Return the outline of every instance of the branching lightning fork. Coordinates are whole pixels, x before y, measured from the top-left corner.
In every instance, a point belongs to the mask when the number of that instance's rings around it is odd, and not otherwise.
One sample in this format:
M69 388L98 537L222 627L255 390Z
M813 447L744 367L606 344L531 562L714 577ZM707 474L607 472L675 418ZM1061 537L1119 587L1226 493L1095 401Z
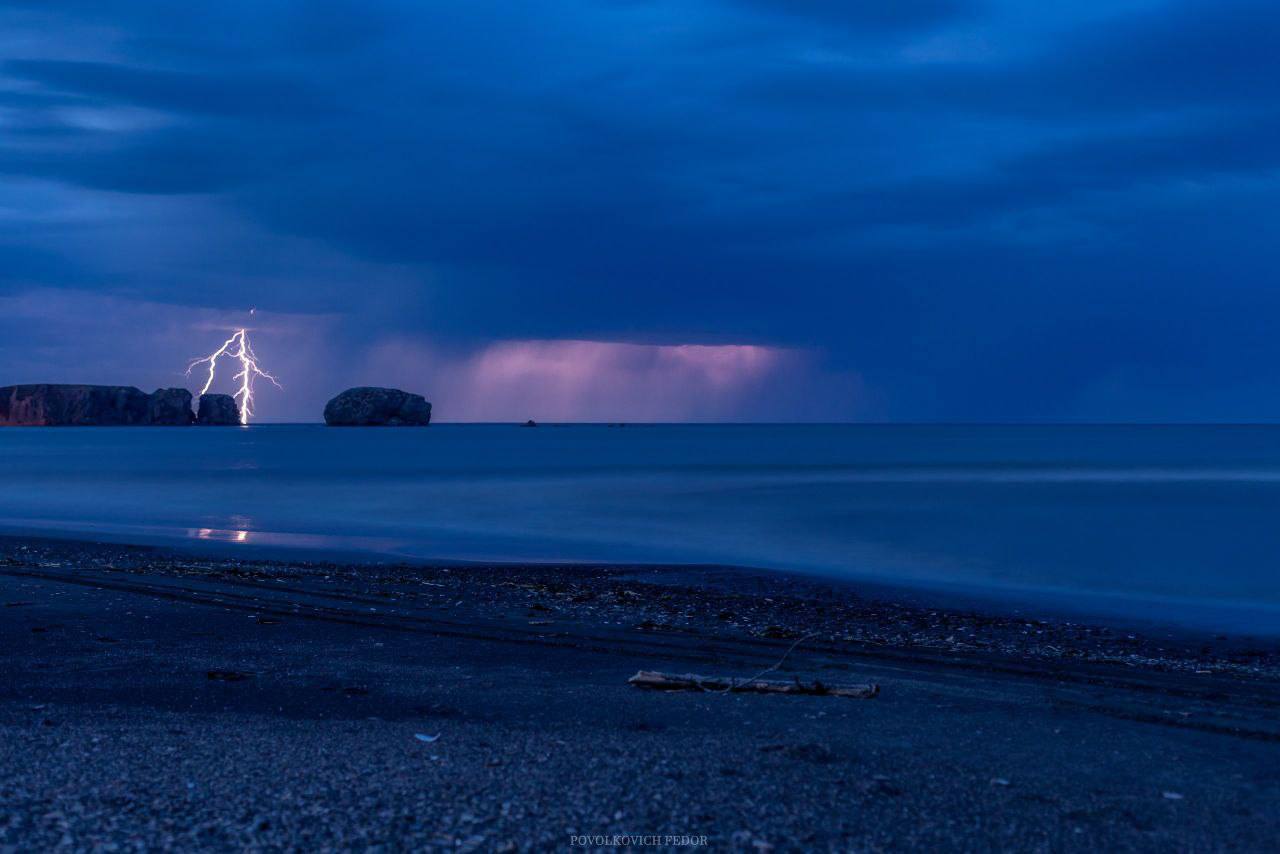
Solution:
M259 367L245 328L241 328L225 341L219 349L209 356L192 360L185 373L189 376L198 365L208 364L208 377L199 395L205 394L213 384L218 358L225 357L239 362L240 371L232 377L239 385L238 390L233 394L239 408L241 424L247 425L252 414L254 379L259 376L265 378L278 388L282 388L274 376Z

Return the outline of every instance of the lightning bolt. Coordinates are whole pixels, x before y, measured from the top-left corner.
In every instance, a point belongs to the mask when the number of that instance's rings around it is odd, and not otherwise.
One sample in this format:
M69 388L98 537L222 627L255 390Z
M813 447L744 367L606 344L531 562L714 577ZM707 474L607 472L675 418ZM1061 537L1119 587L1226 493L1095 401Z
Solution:
M239 408L241 424L247 425L252 414L253 398L253 385L255 377L263 377L278 388L282 388L274 376L260 368L248 337L246 328L240 328L209 356L192 360L185 373L188 377L198 365L207 364L208 374L200 395L207 393L214 381L218 359L224 357L240 363L240 371L233 375L233 380L239 384L238 390L233 394Z

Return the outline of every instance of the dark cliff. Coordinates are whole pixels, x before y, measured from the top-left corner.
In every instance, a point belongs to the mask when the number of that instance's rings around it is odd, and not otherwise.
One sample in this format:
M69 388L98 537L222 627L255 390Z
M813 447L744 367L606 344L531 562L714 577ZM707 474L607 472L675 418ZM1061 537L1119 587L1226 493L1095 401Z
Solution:
M135 387L64 384L33 384L0 387L0 426L91 426L190 425L195 418L191 408L191 393L184 389L160 389L149 395Z
M147 425L180 426L192 424L195 417L192 411L192 395L187 389L170 388L160 389L149 395Z
M225 394L211 394L207 393L200 396L197 418L197 423L201 425L220 426L238 425L240 421L239 409L233 396Z
M147 423L150 397L135 387L38 384L0 387L0 424L17 426L134 425Z

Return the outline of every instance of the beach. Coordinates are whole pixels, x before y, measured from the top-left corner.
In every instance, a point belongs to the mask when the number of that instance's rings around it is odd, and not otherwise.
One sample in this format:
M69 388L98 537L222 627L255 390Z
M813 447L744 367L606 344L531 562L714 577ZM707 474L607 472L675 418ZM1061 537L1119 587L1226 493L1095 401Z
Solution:
M627 850L769 852L1280 852L1280 490L1279 181L1280 4L1254 0L1022 3L970 0L513 3L0 1L0 852L514 852Z
M6 654L0 662L0 850L129 850L163 846L210 849L530 850L632 844L743 850L1265 850L1280 836L1280 647L1272 640L1040 615L821 578L708 566L588 565L430 565L220 556L152 547L11 537L0 539L0 632ZM876 698L646 691L627 684L638 670L880 686Z

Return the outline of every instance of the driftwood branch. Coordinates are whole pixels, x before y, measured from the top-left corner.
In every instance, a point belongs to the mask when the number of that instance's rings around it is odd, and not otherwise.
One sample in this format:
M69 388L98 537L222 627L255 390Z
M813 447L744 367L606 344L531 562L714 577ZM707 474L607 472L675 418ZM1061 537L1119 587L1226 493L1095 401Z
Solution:
M801 643L814 637L818 634L812 632L797 638L788 648L784 654L778 661L755 674L743 682L755 682L764 676L779 669Z
M680 691L768 693L865 698L873 698L879 694L879 686L875 684L828 685L818 681L803 682L798 679L791 681L779 681L758 679L738 680L729 677L705 676L694 674L672 674L653 671L640 671L628 680L630 685L651 690Z

